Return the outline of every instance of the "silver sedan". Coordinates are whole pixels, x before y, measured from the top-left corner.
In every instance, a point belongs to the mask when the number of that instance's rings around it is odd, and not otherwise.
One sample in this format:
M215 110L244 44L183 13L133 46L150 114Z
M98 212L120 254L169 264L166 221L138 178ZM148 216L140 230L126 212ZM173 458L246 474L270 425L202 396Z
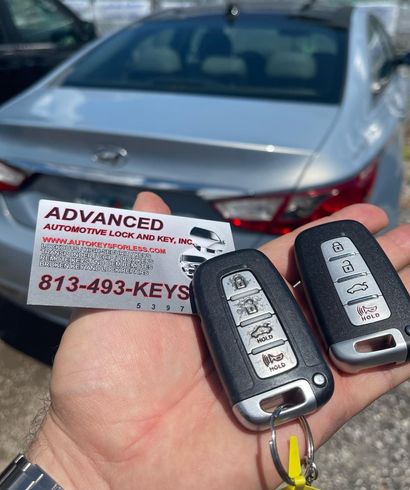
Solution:
M29 90L0 109L0 293L17 302L25 304L38 200L42 198L125 207L130 206L137 191L145 188L158 191L176 214L231 221L237 248L256 247L275 236L355 202L369 201L384 207L393 224L397 221L402 177L401 134L405 113L407 86L401 65L410 64L409 56L397 56L381 23L365 8L276 7L241 3L240 8L219 6L170 10L151 16L89 46Z

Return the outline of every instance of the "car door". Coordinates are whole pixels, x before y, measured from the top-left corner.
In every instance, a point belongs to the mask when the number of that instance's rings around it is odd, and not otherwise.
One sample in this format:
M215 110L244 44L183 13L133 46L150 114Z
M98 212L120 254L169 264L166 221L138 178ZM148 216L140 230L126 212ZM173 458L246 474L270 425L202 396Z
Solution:
M30 85L63 60L85 42L80 22L67 10L53 0L3 0L3 18L7 24L9 40L8 48L13 58L13 63L18 69L18 74L13 81L13 92L17 93Z
M0 0L0 104L16 93L19 89L21 74L21 64L22 62L19 56L16 56L16 44L11 31L8 13L2 1Z
M375 159L378 163L378 183L373 192L375 202L383 203L385 210L398 209L399 196L402 176L401 134L403 113L403 105L405 98L403 80L399 73L395 59L395 53L389 37L381 23L374 17L370 15L368 27L368 45L370 85L370 109L368 123L365 132L365 139L372 154L369 159Z
M373 106L376 115L380 112L387 110L391 117L400 119L403 115L403 110L405 110L406 96L403 83L395 62L396 55L390 38L380 21L376 18L371 16L369 19L369 54L372 98Z

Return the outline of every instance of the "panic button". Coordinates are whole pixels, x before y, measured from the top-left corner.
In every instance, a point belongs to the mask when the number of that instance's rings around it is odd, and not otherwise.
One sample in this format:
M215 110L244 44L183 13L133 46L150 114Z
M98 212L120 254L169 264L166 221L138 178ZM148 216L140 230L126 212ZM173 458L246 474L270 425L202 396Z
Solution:
M344 306L346 312L352 324L356 326L360 326L369 324L389 318L391 313L385 300L382 296L380 297L366 299L364 297L360 303L353 300Z

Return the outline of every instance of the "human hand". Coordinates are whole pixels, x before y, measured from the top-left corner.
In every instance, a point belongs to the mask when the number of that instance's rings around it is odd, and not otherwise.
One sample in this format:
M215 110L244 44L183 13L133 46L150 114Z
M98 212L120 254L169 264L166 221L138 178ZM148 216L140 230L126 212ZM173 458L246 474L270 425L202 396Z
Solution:
M268 445L270 432L256 433L247 431L235 419L204 344L198 319L194 316L144 312L100 310L80 310L66 330L54 363L50 387L51 403L49 412L28 456L58 481L66 489L156 489L187 488L226 489L274 488L281 482L273 466ZM329 403L308 417L317 447L330 437L339 427L372 401L410 376L410 364L378 368L353 375L343 374L334 369L335 393ZM410 288L410 272L404 269L410 262L410 224L389 231L379 241L406 285ZM298 277L293 258L293 243L298 230L266 244L262 249L290 284L296 284ZM373 234L386 226L386 217L380 209L365 204L352 206L313 224L339 219L354 219L364 223ZM135 203L136 210L169 213L167 206L153 193L141 193ZM291 433L301 434L297 423L293 422L278 427L279 452L286 462L287 441ZM306 315L310 317L302 295L298 291L296 296Z

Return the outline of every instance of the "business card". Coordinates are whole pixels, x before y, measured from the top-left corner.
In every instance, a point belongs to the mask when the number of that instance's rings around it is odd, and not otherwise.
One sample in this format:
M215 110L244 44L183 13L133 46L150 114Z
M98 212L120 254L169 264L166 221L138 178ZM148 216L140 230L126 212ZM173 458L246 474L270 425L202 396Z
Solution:
M48 200L41 200L39 206L27 304L78 307L137 310L182 313L192 313L189 295L189 284L198 266L210 258L235 250L230 225L224 222L199 219Z

